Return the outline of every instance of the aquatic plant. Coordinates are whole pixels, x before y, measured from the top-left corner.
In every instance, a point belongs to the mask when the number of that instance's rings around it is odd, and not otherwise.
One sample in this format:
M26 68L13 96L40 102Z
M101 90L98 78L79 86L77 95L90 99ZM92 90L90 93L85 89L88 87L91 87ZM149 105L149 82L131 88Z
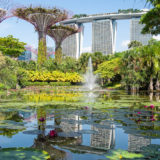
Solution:
M142 158L145 156L142 154L133 153L123 150L119 149L117 150L112 150L107 154L106 158L110 160L114 160L127 159L132 159L133 160L137 158Z
M49 137L52 138L57 136L57 134L56 130L51 130L49 133Z
M32 148L6 148L4 149L0 149L0 155L1 159L8 160L6 159L19 160L25 159L32 160L46 160L50 159L50 158L49 154L45 151L41 150L37 150Z

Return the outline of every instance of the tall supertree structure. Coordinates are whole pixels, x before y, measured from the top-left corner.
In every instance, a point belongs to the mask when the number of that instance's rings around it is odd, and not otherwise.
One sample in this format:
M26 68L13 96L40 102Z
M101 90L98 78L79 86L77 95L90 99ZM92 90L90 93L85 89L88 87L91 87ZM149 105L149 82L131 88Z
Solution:
M55 58L58 63L61 63L62 57L62 50L61 45L64 39L65 39L69 36L78 32L79 32L79 30L76 26L72 25L73 26L69 25L71 26L56 25L52 26L50 29L49 28L47 33L55 42Z
M38 64L43 64L43 63L46 59L47 58L46 53L46 34L48 30L50 27L58 22L59 22L68 18L68 12L64 11L66 10L62 10L55 8L51 9L41 8L43 7L38 7L32 8L34 7L29 7L27 8L18 8L15 10L14 10L13 14L19 18L20 18L29 22L33 25L34 25L35 29L38 33L39 38L38 55Z

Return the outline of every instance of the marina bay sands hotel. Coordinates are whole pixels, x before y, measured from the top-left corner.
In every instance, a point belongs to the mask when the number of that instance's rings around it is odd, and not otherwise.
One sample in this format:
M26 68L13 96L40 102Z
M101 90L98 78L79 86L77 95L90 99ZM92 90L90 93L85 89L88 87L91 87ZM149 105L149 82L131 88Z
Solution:
M141 34L141 33L143 26L144 25L140 24L139 25L140 17L146 13L147 12L141 11L143 12L133 13L109 13L93 15L90 15L86 17L70 19L68 20L62 21L61 24L66 25L76 25L79 29L80 27L80 32L70 36L62 42L62 53L67 56L76 57L74 58L79 58L82 52L83 47L84 23L92 23L92 52L101 52L105 55L109 54L113 54L115 51L116 40L117 26L117 20L125 20L130 19L130 41L134 41L135 40L141 42L145 46L152 37L153 36L150 34L144 34L146 35Z

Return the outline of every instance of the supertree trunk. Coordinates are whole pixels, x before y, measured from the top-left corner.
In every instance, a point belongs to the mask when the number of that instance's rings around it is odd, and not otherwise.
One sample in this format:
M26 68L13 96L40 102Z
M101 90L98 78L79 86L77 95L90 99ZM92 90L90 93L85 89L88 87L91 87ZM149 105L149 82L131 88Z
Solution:
M74 26L61 26L63 25L55 26L57 25L53 26L49 29L48 30L47 34L55 41L56 48L55 46L55 58L58 63L61 63L62 59L62 50L61 45L64 39L65 39L69 36L78 32L79 31L78 28L77 28Z
M61 43L57 43L59 44L56 44L55 51L55 58L56 62L60 64L62 61L62 52Z
M55 17L51 14L37 13L33 13L35 14L30 14L29 17L30 20L35 27L38 33L39 40L38 51L38 64L42 65L47 58L47 54L46 39L46 34L48 27L50 27L53 23L55 21Z

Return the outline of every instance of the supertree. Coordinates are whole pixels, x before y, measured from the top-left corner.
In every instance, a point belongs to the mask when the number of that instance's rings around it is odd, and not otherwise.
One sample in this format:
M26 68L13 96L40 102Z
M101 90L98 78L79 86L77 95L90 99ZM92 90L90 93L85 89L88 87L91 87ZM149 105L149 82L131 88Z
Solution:
M14 4L10 1L12 0L0 0L0 23L4 20L8 18L12 17L12 10L14 5L11 4Z
M7 12L7 11L1 8L0 9L0 22L1 22L5 19Z
M58 22L59 22L68 18L68 12L67 12L64 10L63 10L56 8L51 9L39 7L34 7L30 6L30 7L21 8L17 8L13 13L16 17L20 18L29 22L33 25L34 25L35 29L38 33L39 38L38 53L38 64L43 64L43 63L46 59L47 58L46 53L46 34L48 30L50 27Z
M67 38L67 37L80 31L80 29L79 29L74 25L67 26L59 25L55 25L53 26L49 29L48 30L47 34L55 41L55 58L58 63L61 63L62 57L62 49L61 47L63 40Z

